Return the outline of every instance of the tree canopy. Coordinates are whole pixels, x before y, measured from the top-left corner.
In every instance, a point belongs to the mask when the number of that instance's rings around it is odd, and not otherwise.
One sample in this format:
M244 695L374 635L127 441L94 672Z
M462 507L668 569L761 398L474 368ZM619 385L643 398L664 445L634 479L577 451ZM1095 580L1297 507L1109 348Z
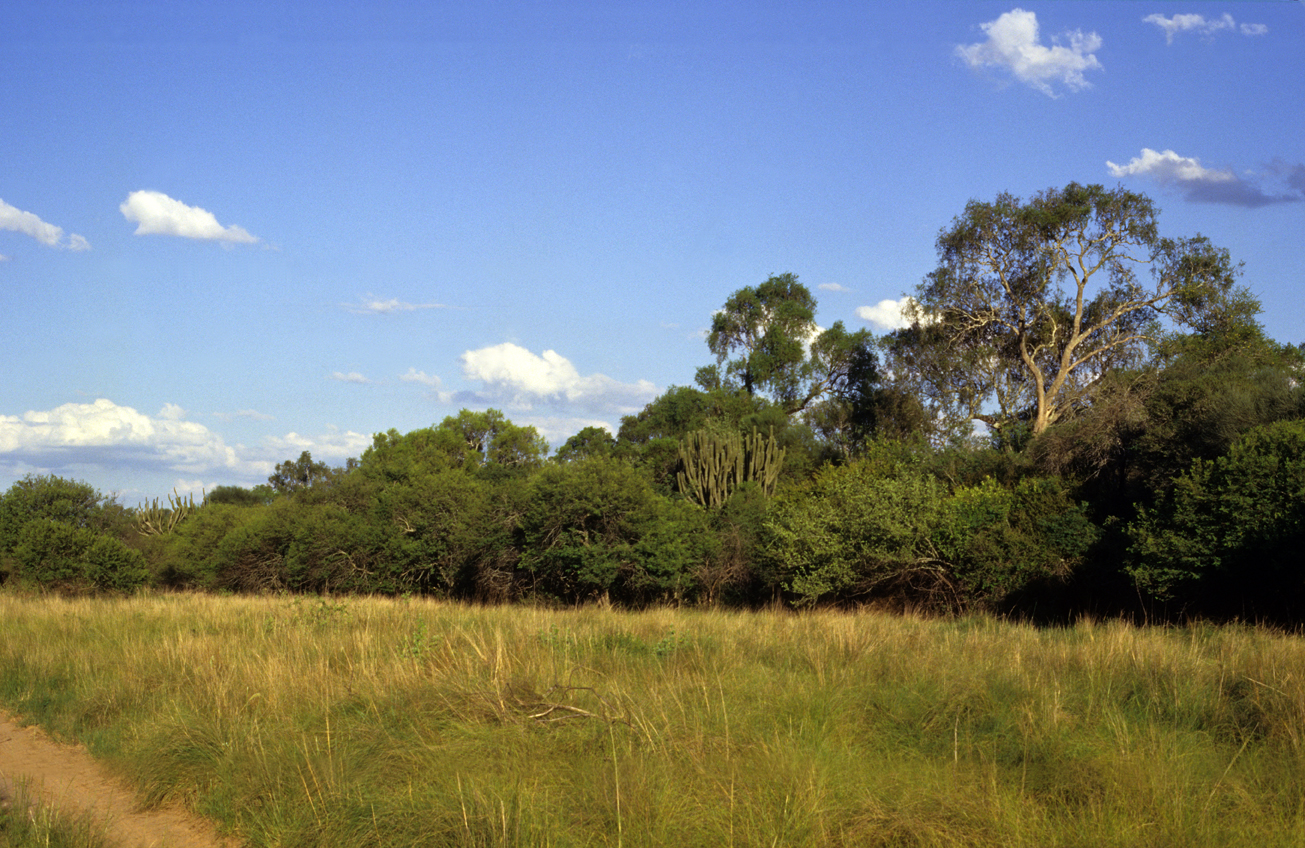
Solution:
M932 414L953 429L975 419L998 431L1021 422L1035 435L1089 403L1107 371L1138 364L1168 322L1200 331L1232 332L1259 312L1255 298L1234 283L1239 270L1227 253L1201 236L1177 239L1160 236L1156 210L1149 197L1122 189L1072 183L1061 189L1047 189L1025 202L1005 192L991 202L974 201L937 237L938 266L917 288L912 326L889 335L885 344L892 372L924 401Z

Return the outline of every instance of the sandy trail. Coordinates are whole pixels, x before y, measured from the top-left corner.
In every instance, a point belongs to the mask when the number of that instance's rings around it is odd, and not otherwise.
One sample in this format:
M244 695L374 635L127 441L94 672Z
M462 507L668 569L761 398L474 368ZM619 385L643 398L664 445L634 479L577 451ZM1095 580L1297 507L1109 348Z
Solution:
M110 840L123 848L235 848L239 841L220 837L210 822L175 807L142 811L133 793L113 777L83 747L56 743L36 727L23 727L10 715L0 710L0 803L12 803L16 786L25 786L29 796L52 807L88 814L105 826Z

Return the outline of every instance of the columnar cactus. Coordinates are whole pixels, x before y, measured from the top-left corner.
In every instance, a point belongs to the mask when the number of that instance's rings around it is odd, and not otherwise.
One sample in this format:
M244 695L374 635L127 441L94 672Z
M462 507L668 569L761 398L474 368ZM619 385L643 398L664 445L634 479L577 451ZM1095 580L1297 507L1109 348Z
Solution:
M746 438L735 432L706 429L689 433L681 443L679 455L679 469L676 476L677 487L687 498L709 509L719 509L742 482L756 481L767 495L773 494L785 451L779 447L772 431L764 436L755 430Z
M143 535L162 535L173 530L197 508L192 494L186 497L179 496L174 488L173 494L168 495L168 508L161 508L157 497L150 503L138 507L136 511L136 529Z

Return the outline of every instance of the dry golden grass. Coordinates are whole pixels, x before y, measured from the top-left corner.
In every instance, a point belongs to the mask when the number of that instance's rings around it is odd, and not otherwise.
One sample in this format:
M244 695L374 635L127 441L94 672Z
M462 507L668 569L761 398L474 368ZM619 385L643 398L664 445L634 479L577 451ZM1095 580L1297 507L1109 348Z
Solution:
M0 704L89 744L136 782L147 799L181 798L257 845L1149 845L1305 845L1305 641L1250 627L1137 628L1107 621L1048 631L982 618L942 621L877 614L464 607L427 600L147 596L117 600L61 600L0 595Z

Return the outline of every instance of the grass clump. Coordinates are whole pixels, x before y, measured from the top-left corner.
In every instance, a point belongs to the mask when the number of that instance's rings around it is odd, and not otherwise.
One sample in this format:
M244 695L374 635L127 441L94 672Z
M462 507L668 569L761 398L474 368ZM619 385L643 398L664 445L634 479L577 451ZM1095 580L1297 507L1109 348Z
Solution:
M1094 621L1049 631L980 617L943 621L865 613L751 613L690 610L475 608L423 600L145 597L99 601L0 596L0 703L62 736L83 740L136 784L149 803L178 799L255 845L598 845L1265 846L1305 844L1305 641L1248 627L1141 628Z
M11 795L0 782L0 848L112 848L104 829L87 815L61 810L33 801L23 785L16 785Z

